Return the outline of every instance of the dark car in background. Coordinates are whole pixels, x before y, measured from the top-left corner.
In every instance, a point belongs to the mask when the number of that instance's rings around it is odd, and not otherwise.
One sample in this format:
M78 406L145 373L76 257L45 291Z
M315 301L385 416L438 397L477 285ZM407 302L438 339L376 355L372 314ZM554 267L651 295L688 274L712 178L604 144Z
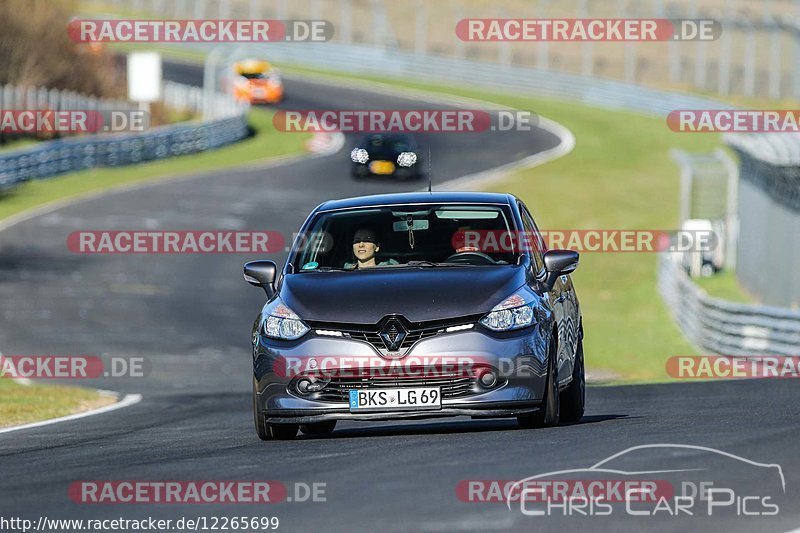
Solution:
M307 217L280 274L273 261L253 261L244 266L245 280L264 289L269 299L252 327L253 405L256 431L261 439L293 438L299 429L312 435L332 432L337 420L384 420L456 416L489 417L516 417L522 427L539 427L580 420L584 409L583 325L577 298L569 275L578 265L578 252L533 247L486 251L464 246L453 236L466 227L480 232L522 232L539 235L537 227L523 202L508 193L403 193L324 202ZM409 371L415 363L431 365L421 374Z
M352 164L351 173L354 178L365 178L371 176L391 176L400 180L421 178L423 175L422 155L419 146L413 137L405 133L371 133L364 137L351 151L350 155Z

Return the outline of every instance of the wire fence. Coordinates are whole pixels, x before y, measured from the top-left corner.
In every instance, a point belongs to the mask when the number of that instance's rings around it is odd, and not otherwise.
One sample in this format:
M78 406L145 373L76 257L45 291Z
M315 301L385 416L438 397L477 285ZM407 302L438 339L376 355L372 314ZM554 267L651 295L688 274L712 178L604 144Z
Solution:
M697 346L712 353L723 355L745 356L752 355L771 355L796 356L800 345L800 311L774 306L735 303L711 297L691 280L683 269L668 253L659 255L658 282L660 292L672 316L686 337Z
M473 60L497 66L536 68L549 72L593 76L656 88L695 90L724 96L737 95L749 97L800 98L800 28L797 21L800 14L800 2L792 0L629 0L498 0L493 2L408 0L401 2L380 0L97 0L106 9L112 7L118 12L137 13L172 19L325 19L332 23L336 31L332 41L339 44L369 46L392 51ZM456 22L465 18L632 18L713 19L720 22L722 31L718 40L701 42L464 42L455 35Z
M800 135L785 133L781 134L756 134L727 136L728 143L738 152L740 163L739 198L738 202L739 224L739 240L737 258L737 277L743 286L762 301L774 305L800 308L800 241Z

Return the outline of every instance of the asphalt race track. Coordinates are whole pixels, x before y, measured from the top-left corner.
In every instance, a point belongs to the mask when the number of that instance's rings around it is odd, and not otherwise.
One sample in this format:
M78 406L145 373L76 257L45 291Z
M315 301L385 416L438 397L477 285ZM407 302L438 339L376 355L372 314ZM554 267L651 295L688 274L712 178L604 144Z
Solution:
M67 234L79 230L190 229L272 230L292 235L312 207L329 198L420 189L425 183L351 179L347 170L351 138L338 154L213 173L133 189L74 204L24 221L0 233L0 348L4 354L71 354L143 356L148 360L149 377L90 381L91 386L144 395L141 403L114 412L40 428L0 434L0 515L37 519L45 511L49 518L170 518L207 516L278 516L285 531L474 530L551 530L636 531L640 530L787 531L800 525L797 383L791 380L751 381L589 388L587 414L580 424L542 430L518 430L514 420L470 420L340 423L332 437L260 442L254 433L250 401L250 327L263 301L263 293L242 281L241 264L252 257L237 255L77 255L66 249ZM708 516L632 516L617 509L611 516L525 516L515 504L462 502L455 489L462 480L513 480L553 471L588 467L630 446L663 443L712 447L756 462L781 465L786 487L775 516L740 517L733 507ZM277 480L290 488L296 483L325 483L326 502L286 502L269 505L79 505L68 498L68 485L79 480L265 480ZM420 144L431 147L435 184L517 160L556 145L555 136L537 129L531 133L419 135ZM692 449L666 449L628 458L626 471L700 470L745 486L737 495L774 494L776 478L768 471L732 458ZM288 78L286 109L436 107L421 102ZM170 65L167 76L182 82L199 82L198 67ZM284 253L270 258L283 262Z

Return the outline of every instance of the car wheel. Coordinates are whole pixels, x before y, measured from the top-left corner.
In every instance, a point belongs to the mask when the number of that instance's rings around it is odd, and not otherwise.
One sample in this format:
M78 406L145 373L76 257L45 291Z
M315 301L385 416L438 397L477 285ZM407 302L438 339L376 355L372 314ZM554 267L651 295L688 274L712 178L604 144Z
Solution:
M585 370L582 338L580 338L576 349L575 362L570 385L561 393L560 406L560 420L563 421L573 423L579 422L584 413L585 405Z
M258 399L256 381L253 377L253 410L256 433L261 440L269 440L270 438L264 414L259 408L257 398Z
M525 429L536 428L549 427L558 425L560 412L557 369L556 359L557 355L557 351L555 347L555 343L551 343L548 358L549 368L546 383L546 390L542 405L538 411L529 414L521 415L517 417L520 427Z
M331 421L321 422L317 423L305 424L300 425L300 431L305 434L310 435L326 435L332 433L336 425L336 420Z
M289 440L294 439L297 434L299 428L299 424L279 424L267 423L268 430L271 438L277 440Z

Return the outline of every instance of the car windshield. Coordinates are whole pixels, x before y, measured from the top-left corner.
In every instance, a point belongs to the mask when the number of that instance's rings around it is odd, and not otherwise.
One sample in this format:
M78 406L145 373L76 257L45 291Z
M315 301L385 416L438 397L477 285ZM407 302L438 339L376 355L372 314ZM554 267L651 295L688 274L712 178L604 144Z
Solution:
M243 73L241 74L244 78L249 79L264 79L265 77L264 73Z
M375 135L370 137L367 143L367 147L374 149L390 149L397 152L412 151L411 143L406 138L380 135Z
M470 245L475 243L465 241L464 235L485 235L491 233L512 232L515 227L509 206L490 204L451 204L421 205L415 204L368 208L359 208L319 213L311 223L308 231L297 238L290 261L295 267L295 272L312 272L336 270L352 270L370 267L381 268L439 268L462 266L484 266L516 264L520 252L516 249L488 250Z

